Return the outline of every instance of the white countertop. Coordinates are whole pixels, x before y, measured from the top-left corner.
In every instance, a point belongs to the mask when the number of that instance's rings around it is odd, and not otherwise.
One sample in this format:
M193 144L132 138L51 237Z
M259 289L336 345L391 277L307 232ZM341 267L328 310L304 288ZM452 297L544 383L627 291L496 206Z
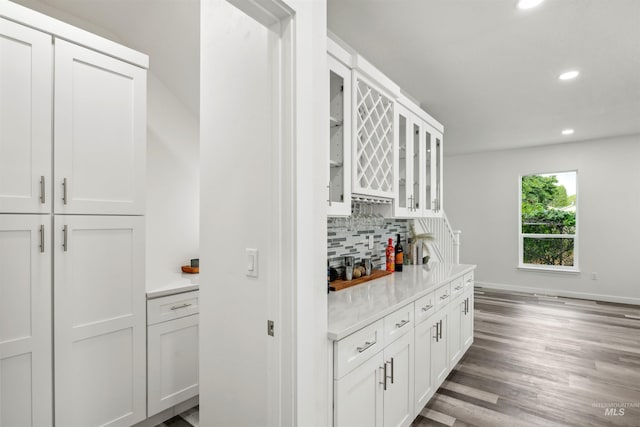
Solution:
M339 291L331 292L328 297L328 337L332 340L339 340L413 301L432 291L451 280L475 269L476 265L438 263L434 263L428 271L425 265L404 265L404 272L396 272L390 275Z
M146 292L147 299L152 299L175 294L197 290L199 289L199 285L196 280L190 281L178 282L167 285L160 288L154 289Z

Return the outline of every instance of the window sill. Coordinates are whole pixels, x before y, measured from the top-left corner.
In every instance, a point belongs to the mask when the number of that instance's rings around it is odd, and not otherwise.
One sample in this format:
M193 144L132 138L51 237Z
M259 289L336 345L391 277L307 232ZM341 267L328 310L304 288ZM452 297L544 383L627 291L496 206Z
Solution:
M549 266L538 266L522 264L517 267L518 270L529 271L533 271L551 273L575 274L579 274L580 270L576 267L568 267L564 268Z

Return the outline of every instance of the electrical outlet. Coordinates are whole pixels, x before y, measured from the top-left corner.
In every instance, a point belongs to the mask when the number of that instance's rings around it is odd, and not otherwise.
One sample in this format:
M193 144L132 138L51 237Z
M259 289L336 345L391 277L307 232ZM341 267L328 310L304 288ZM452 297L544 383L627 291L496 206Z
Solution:
M591 275L591 280L598 280L599 277L597 272L592 272Z

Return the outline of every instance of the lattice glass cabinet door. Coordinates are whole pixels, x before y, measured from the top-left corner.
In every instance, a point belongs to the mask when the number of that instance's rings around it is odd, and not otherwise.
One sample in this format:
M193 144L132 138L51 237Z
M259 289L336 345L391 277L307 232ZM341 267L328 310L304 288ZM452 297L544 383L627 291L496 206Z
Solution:
M331 56L328 56L328 71L330 83L329 110L329 131L330 136L329 145L329 177L328 216L347 216L351 214L351 145L350 141L351 135L351 72L347 67Z
M354 72L353 99L355 103L354 115L353 146L353 193L375 197L388 198L394 198L393 141L394 101L358 72Z

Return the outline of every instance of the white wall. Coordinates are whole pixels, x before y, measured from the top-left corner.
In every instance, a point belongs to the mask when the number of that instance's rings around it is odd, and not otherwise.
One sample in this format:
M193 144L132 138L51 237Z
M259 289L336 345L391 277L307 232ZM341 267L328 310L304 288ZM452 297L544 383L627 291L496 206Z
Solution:
M183 274L180 267L189 264L190 259L199 257L199 120L150 72L148 78L147 162L146 249L147 271L146 277L147 290L157 289L174 283L198 281L198 276Z
M476 283L480 285L506 287L554 294L640 304L639 281L634 267L640 258L640 228L637 224L640 213L640 135L600 140L524 149L498 151L446 157L445 169L446 212L454 228L462 230L461 262L477 264ZM518 201L519 175L557 171L578 170L579 274L539 272L518 270ZM591 272L598 272L599 280L591 280Z

